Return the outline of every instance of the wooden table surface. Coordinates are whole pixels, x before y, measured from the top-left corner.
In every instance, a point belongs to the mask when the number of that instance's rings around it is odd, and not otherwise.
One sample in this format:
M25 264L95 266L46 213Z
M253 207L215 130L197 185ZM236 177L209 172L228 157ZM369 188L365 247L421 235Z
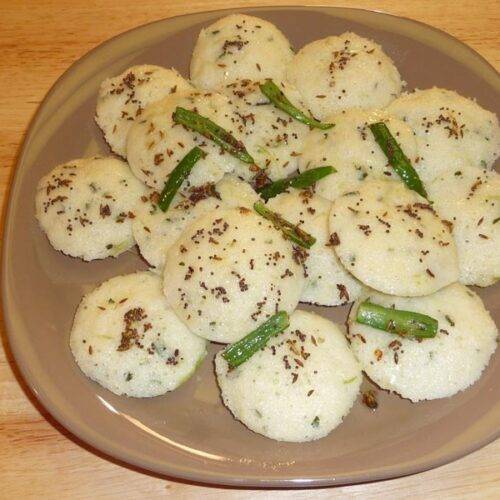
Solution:
M492 498L500 496L500 440L454 463L414 476L370 484L316 490L254 491L200 486L157 477L105 458L70 435L37 403L19 376L7 344L4 325L0 323L3 347L0 351L0 498L56 497L71 498L120 497L133 498L168 496L179 498L286 498L379 497L392 498L397 497ZM214 0L111 0L107 1L85 0L33 0L29 1L0 0L0 83L0 190L4 214L9 183L19 148L30 121L44 95L57 78L75 61L92 48L114 35L147 22L189 12L219 9L229 6L286 5L308 3L289 0L234 1ZM414 0L410 1L390 0L341 2L329 0L311 3L375 9L419 20L446 31L468 44L499 69L500 63L499 39L500 31L500 7L496 0Z

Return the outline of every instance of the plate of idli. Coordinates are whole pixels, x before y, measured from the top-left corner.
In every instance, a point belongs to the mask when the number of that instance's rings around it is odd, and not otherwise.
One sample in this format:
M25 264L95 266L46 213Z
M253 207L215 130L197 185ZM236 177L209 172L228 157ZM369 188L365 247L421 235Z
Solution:
M98 451L144 470L190 481L249 487L308 487L364 482L412 474L452 461L494 440L499 434L500 359L497 351L500 289L500 180L495 168L500 149L497 71L476 53L447 34L417 22L380 13L344 8L268 7L198 13L157 21L109 39L71 66L54 85L40 107L27 134L12 187L4 236L3 297L10 345L24 378L39 400L63 426Z

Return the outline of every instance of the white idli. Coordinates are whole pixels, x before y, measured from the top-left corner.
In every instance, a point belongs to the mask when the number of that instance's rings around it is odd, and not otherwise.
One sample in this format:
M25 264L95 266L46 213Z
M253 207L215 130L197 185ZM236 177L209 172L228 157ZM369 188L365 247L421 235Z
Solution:
M281 80L284 76L286 66L293 56L293 52L287 39L279 29L268 21L255 17L242 14L233 14L220 19L200 31L193 53L190 66L190 73L191 79L196 86L203 89L215 89L227 83L243 78L255 79L270 78Z
M241 207L212 212L196 220L167 252L164 274L164 291L171 308L193 333L213 341L227 343L237 341L262 323L280 309L290 313L297 305L305 283L303 269L291 243L266 220L247 208Z
M222 201L227 208L245 207L251 209L253 208L254 203L260 200L259 195L254 190L251 185L233 175L226 174L222 180L218 182L215 188Z
M436 214L427 200L401 183L378 181L365 182L357 191L345 194L333 202L330 218L331 242L339 259L348 270L365 285L388 294L407 296L427 295L434 292L458 279L458 265L456 248L449 227Z
M192 86L174 69L168 69L152 65L138 65L129 68L117 76L104 80L100 86L97 103L95 120L104 133L106 141L114 152L124 157L126 153L126 136L132 124L141 114L146 106L167 96L178 92L192 90Z
M500 130L498 120L495 114L484 109L473 100L464 97L453 91L440 88L432 88L424 90L418 90L400 97L388 106L388 112L405 121L415 132L419 150L420 160L418 165L420 176L424 182L429 182L446 169L458 169L472 164L480 168L491 168L500 152Z
M174 390L191 376L206 354L206 342L189 331L168 307L162 292L160 278L148 272L137 273L113 278L103 283L83 298L76 313L70 337L70 347L77 363L85 375L116 394L137 397L152 397Z
M327 121L335 124L334 128L324 131L316 129L307 136L302 153L299 157L299 168L301 172L323 165L332 165L338 172L319 181L316 187L317 192L329 200L333 200L345 192L356 190L364 182L370 180L394 180L400 182L400 178L391 166L382 150L376 142L368 125L378 122L384 122L398 142L405 153L417 168L415 161L418 157L417 147L413 132L405 123L381 110L364 110L357 108L344 111L329 117Z
M335 112L353 107L372 108L383 108L399 95L404 84L394 63L383 51L382 47L376 43L351 32L347 32L337 36L332 36L312 42L302 48L293 58L287 69L287 78L300 92L306 104L316 118L323 119Z
M460 274L459 281L466 285L488 286L494 284L500 277L500 177L495 171L478 169L473 167L464 167L458 170L453 169L444 172L427 185L429 196L434 202L433 206L441 217L450 221L453 225L452 233L457 247Z
M340 424L355 402L362 378L360 368L339 326L315 314L303 311L295 311L290 318L290 326L282 333L270 339L267 345L238 367L231 370L222 356L223 350L215 358L216 373L223 401L235 417L252 430L269 438L281 441L300 442L312 441L324 437Z
M175 197L167 212L163 212L157 205L158 198L153 191L147 196L143 196L136 210L136 216L132 225L133 235L142 256L152 267L151 271L162 273L167 250L172 246L188 225L201 216L222 206L221 201L217 198L213 184L207 186L194 189L186 196L180 195Z
M381 388L396 392L402 396L416 402L423 400L449 397L477 382L497 346L497 328L478 296L464 286L456 283L426 297L408 298L389 296L371 291L368 296L373 303L388 307L425 314L439 321L437 336L419 341L392 334L357 323L355 319L360 302L355 303L351 311L348 323L351 346L367 375Z
M40 225L54 248L68 255L88 261L112 256L116 257L133 246L134 242L132 235L132 221L135 217L135 209L138 200L145 190L144 186L133 176L126 163L115 158L101 158L77 159L56 167L39 181L36 193L36 216Z
M127 137L127 158L134 174L149 187L161 191L170 173L193 147L198 146L207 154L197 162L183 185L183 189L208 183L215 183L221 179L226 172L230 172L241 162L223 150L213 142L199 134L173 122L172 114L178 106L198 113L208 118L229 131L231 130L231 120L232 110L227 98L219 94L192 92L187 94L170 96L147 107L142 116L131 128Z
M231 129L236 137L244 143L248 151L271 180L277 180L288 176L298 169L298 159L302 149L304 140L309 133L310 129L273 105L260 89L259 85L266 80L252 81L245 78L226 85L219 91L229 98L234 110ZM301 108L300 97L297 91L289 85L275 80L276 85L283 91L289 100ZM237 174L248 180L256 174L247 165L243 164L236 169Z

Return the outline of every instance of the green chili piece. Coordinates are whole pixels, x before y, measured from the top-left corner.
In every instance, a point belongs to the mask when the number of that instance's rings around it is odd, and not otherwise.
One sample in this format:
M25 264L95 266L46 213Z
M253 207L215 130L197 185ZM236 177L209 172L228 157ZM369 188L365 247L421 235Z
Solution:
M284 311L280 311L271 317L256 329L237 342L229 346L222 354L223 358L227 361L231 368L235 368L246 361L259 350L265 346L271 337L279 334L289 326L289 315Z
M370 129L373 134L376 141L384 153L391 165L409 189L414 190L422 196L427 198L427 193L422 182L407 156L405 155L400 146L392 135L385 123L379 122L369 125Z
M272 223L276 229L281 230L284 236L288 239L300 246L308 249L317 241L314 237L293 224L287 221L279 214L270 210L261 202L256 202L253 207L257 213Z
M327 123L323 123L310 116L308 116L293 105L277 85L271 80L265 80L267 81L259 86L262 92L271 102L274 106L283 111L296 120L311 127L326 130L332 128L335 124Z
M205 153L198 147L194 147L185 155L170 174L160 196L160 200L158 205L161 210L165 212L167 211L175 195L184 181L189 175L192 169L199 159L203 157Z
M364 324L383 331L404 337L417 338L415 339L432 338L436 336L438 328L438 321L431 317L420 313L383 307L366 300L358 308L356 319L358 323Z
M336 172L336 169L330 166L321 166L304 172L295 176L275 181L260 188L258 191L261 197L267 201L268 199L272 198L285 191L290 187L298 189L304 189L309 187L321 179L331 174Z
M229 132L208 118L194 112L181 107L177 107L173 114L173 119L175 123L184 125L186 127L199 133L210 140L214 142L233 156L246 163L254 164L255 162L251 155L247 151L243 143L239 141Z

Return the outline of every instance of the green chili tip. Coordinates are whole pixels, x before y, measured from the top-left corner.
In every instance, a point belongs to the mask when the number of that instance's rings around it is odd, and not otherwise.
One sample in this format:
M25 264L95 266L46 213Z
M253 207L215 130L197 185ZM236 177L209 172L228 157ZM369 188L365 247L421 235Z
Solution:
M283 111L294 119L311 127L325 130L332 128L335 125L331 123L323 123L310 116L308 116L293 105L277 85L270 79L259 86L262 92L271 102L274 106Z
M375 140L381 148L391 165L409 189L413 190L425 198L427 198L427 193L422 182L407 156L405 155L400 146L389 130L386 124L382 122L370 124L369 127L374 136Z

